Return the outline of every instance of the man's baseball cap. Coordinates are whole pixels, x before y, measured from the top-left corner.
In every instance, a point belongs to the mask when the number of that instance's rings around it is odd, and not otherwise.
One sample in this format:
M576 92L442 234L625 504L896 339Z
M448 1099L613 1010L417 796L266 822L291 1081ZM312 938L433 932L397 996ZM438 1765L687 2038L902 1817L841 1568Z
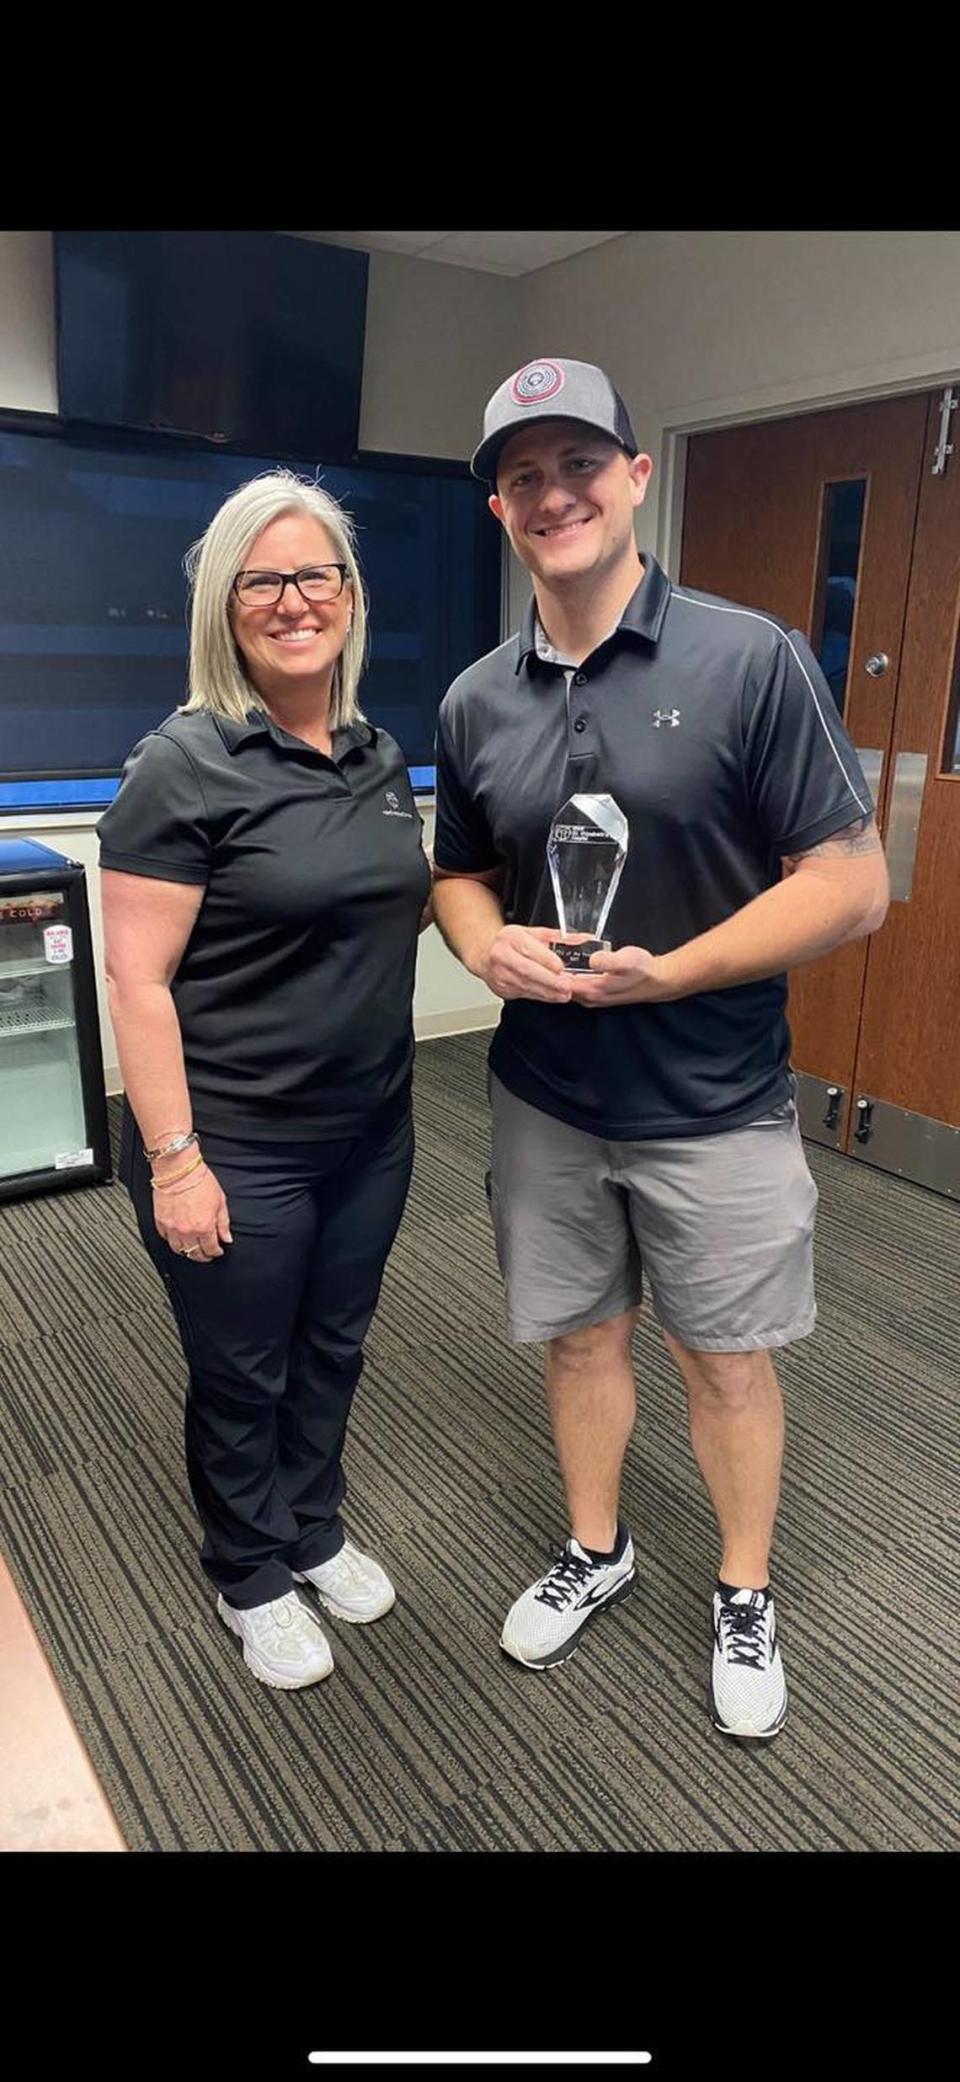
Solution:
M513 434L531 421L560 419L581 422L615 440L631 458L640 451L623 401L601 368L575 360L543 357L523 365L498 388L486 406L482 441L471 459L471 472L478 478L494 484L499 451Z

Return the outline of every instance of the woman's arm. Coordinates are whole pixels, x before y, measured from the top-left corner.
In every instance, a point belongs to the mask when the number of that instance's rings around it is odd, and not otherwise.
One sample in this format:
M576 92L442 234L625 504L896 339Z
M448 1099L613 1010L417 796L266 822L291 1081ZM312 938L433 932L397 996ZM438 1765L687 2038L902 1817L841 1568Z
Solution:
M203 886L175 883L103 869L101 879L108 998L125 1091L147 1148L192 1128L192 1112L185 1074L182 1041L170 985L193 929L204 894Z
M175 883L103 869L101 878L108 998L125 1092L147 1150L192 1132L192 1109L185 1072L182 1039L170 985L193 929L205 891L200 885ZM223 1255L219 1242L230 1240L225 1198L213 1174L202 1164L187 1173L200 1151L192 1144L188 1150L152 1160L151 1169L158 1188L153 1197L158 1229L173 1249L183 1250L201 1243L205 1257Z

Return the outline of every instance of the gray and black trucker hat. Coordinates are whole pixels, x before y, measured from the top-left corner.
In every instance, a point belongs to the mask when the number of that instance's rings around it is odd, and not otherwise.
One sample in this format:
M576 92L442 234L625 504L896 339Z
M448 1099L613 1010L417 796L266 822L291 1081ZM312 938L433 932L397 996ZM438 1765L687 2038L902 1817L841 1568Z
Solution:
M501 385L488 402L484 416L483 439L472 458L471 471L479 479L494 483L498 453L507 439L530 420L557 419L581 422L615 440L631 458L640 451L623 401L601 368L572 359L540 358L524 365Z

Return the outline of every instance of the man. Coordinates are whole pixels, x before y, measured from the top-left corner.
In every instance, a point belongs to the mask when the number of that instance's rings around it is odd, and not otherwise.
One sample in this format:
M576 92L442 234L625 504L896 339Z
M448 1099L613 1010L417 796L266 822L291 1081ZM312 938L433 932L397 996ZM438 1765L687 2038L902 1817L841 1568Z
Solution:
M620 1469L636 1415L631 1343L645 1267L655 1312L687 1389L693 1449L717 1515L722 1549L713 1606L712 1719L728 1735L763 1740L780 1731L788 1704L768 1569L782 1458L783 1404L769 1352L813 1330L812 1234L816 1194L799 1139L785 1015L786 971L880 926L889 900L885 865L864 776L806 640L773 618L673 586L653 556L637 554L632 522L652 476L621 399L598 367L549 357L518 370L490 398L472 471L493 486L489 503L533 582L521 633L462 674L443 699L438 732L435 915L452 950L505 1004L490 1053L492 1122L491 1207L512 1337L547 1344L547 1396L570 1515L570 1535L556 1564L515 1601L500 1646L525 1666L541 1670L569 1656L589 1622L633 1587L634 1547L619 1514ZM614 951L594 953L580 974L550 947L560 936L545 854L551 823L568 798L608 793L628 819L627 856L605 931Z

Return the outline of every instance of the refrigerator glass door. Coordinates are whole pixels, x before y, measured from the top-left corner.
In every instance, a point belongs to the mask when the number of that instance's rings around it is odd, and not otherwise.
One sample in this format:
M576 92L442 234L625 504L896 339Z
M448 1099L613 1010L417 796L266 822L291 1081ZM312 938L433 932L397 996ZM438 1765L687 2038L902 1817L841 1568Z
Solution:
M93 1163L93 1151L85 1145L86 1127L78 1042L73 939L66 890L28 890L14 894L0 892L0 1178L40 1171L66 1171Z

